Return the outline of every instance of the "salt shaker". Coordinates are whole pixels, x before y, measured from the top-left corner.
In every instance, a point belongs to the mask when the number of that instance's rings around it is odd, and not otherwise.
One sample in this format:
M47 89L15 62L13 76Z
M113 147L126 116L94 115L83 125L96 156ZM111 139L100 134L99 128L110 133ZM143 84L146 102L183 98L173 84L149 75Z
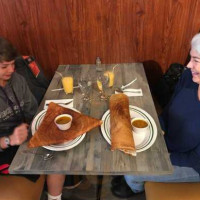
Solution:
M101 61L100 57L97 57L96 60L96 71L102 71L101 62Z

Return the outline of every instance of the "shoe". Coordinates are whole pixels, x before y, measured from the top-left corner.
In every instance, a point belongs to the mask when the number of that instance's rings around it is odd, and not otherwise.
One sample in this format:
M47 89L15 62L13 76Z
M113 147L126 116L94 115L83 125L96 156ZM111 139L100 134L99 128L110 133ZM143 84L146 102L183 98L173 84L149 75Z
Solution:
M65 181L63 188L66 189L73 189L79 186L83 180L83 177L78 175L67 175Z
M116 176L112 179L111 183L112 187L116 186L116 185L120 184L124 181L125 181L123 176Z
M111 188L112 194L117 197L122 198L128 198L135 195L140 194L145 192L134 193L130 188L125 181L125 178L124 181L121 182L121 184L116 185Z
M79 186L82 182L82 180L79 181L79 182L73 185L68 185L63 187L63 189L73 189Z

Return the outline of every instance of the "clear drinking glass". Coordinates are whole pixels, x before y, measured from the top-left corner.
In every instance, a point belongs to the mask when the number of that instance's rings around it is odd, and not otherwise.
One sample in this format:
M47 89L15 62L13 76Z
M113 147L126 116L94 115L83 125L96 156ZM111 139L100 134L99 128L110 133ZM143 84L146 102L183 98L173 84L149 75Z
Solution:
M62 82L64 90L66 94L73 93L73 81L74 83L73 79L73 75L70 73L66 73L66 75L62 77Z
M103 71L99 72L97 74L97 84L99 91L100 89L101 97L100 95L101 100L107 100L107 97L105 93L105 89L108 87L109 83L109 78L108 74Z
M115 76L114 75L114 71L106 71L105 74L107 74L109 78L109 83L108 87L113 87L114 83L114 80Z
M78 84L80 88L81 92L83 96L83 100L85 101L89 101L90 99L90 95L92 88L92 81L90 77L91 76L81 76L78 81Z

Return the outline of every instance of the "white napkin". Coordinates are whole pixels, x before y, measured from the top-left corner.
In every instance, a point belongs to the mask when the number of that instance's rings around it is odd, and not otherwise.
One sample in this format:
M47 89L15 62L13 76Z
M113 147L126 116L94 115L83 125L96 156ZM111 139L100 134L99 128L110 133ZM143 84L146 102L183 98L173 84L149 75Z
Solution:
M53 102L58 104L64 107L73 108L73 99L60 99L58 100L46 100L44 105L44 109L47 109L50 102Z
M143 94L142 89L124 89L123 92L125 94L129 97L138 96L143 96ZM115 94L121 93L116 91L115 90Z

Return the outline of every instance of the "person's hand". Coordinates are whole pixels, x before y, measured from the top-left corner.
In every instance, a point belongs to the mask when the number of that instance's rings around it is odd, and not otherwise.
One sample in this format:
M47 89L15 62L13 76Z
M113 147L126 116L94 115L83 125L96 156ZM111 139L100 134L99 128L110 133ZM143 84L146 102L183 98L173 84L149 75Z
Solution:
M27 139L28 135L28 125L29 124L23 123L22 124L18 126L14 129L13 134L9 136L10 140L10 144L11 146L23 144L22 143Z

